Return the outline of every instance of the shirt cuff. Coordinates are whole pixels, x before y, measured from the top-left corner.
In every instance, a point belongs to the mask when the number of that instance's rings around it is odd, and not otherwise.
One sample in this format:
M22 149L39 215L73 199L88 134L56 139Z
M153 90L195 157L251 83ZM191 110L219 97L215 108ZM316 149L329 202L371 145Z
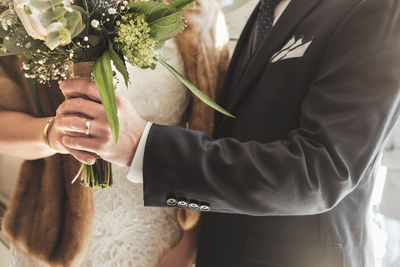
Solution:
M145 127L140 140L135 154L130 168L127 176L128 180L129 180L134 183L143 183L143 165L145 148L149 133L150 130L153 123L149 122L148 122Z

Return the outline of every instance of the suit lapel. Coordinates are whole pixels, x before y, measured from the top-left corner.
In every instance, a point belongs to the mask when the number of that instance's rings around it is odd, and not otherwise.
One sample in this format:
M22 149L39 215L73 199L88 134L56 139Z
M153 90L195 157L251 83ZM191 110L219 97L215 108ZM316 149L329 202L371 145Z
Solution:
M265 68L273 54L282 47L288 39L292 36L295 29L304 18L321 0L291 0L291 2L278 20L275 25L258 50L252 55L238 86L231 85L227 91L234 89L234 94L231 101L229 101L227 108L235 115L235 109L242 99L244 94L249 92L254 82L259 76Z
M241 52L246 45L248 41L255 19L258 13L258 9L259 3L251 15L246 24L241 34L231 59L222 90L217 102L221 105L225 106L228 95L230 92L229 88L231 87L233 77L232 77L236 67L238 61L240 57ZM215 111L215 126L220 125L221 120L223 119L223 115ZM214 133L217 133L216 128L214 129Z
M222 89L223 94L221 99L221 103L224 103L225 98L227 94L231 85L232 77L238 61L240 57L240 54L243 49L246 45L248 41L255 19L258 13L258 6L260 5L257 5L250 17L243 30L236 46L232 57L229 66L225 81L224 80L223 91Z

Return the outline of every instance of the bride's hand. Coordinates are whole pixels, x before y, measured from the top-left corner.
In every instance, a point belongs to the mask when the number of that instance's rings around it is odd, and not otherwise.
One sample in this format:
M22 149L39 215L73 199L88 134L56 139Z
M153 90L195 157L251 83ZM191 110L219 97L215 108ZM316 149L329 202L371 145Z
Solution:
M139 116L129 100L121 96L117 96L117 102L120 130L119 142L117 146L114 145L110 127L103 107L100 103L100 96L94 82L86 80L68 80L61 83L60 88L65 95L68 96L66 101L58 108L57 115L64 117L57 122L57 127L67 133L62 139L62 142L70 151L73 156L84 163L90 164L94 163L94 154L112 163L122 166L130 166L139 141L147 122ZM86 125L89 118L90 122L90 135L86 137ZM78 132L79 136L74 135Z
M64 132L57 127L58 122L60 118L58 118L56 117L54 122L48 132L48 140L51 148L58 153L63 154L69 154L68 148L64 146L62 142L62 138L65 134Z
M72 149L65 146L62 141L63 137L67 134L73 136L85 136L81 134L76 132L67 131L64 125L70 121L71 116L67 114L64 114L60 111L65 102L60 105L57 111L55 116L53 125L51 127L48 132L48 138L51 148L58 153L63 154L68 154L79 155L82 162L90 165L93 164L98 155L82 152L78 150ZM78 121L73 121L71 124L72 129L79 126L75 124Z

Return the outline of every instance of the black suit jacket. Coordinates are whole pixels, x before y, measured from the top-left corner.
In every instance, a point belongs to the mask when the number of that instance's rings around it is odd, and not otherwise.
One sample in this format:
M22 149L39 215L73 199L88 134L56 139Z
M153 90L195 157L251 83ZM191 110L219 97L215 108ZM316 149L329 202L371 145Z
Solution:
M219 103L238 117L234 119L218 115L213 139L199 132L153 124L146 146L144 158L144 201L147 206L168 206L165 200L172 198L211 208L211 212L204 213L198 255L198 267L223 266L335 267L340 266L364 267L374 266L368 219L370 198L384 143L399 114L400 58L400 2L396 0L292 0L258 51L253 55L247 54L254 15L250 20L238 43ZM272 63L270 59L293 36L312 42L303 57L288 59Z

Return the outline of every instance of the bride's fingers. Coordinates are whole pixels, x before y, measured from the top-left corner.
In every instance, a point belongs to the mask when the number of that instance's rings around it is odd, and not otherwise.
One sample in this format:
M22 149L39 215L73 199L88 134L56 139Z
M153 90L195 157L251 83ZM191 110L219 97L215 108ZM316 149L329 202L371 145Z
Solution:
M64 81L60 83L60 88L62 92L67 99L73 97L87 96L88 97L93 100L97 101L101 101L101 98L96 86L95 82L88 80L74 79L70 79Z
M82 137L64 136L62 140L63 145L70 149L72 149L86 152L90 152L99 155L103 154L102 153L103 144L99 138Z
M73 149L66 147L66 150L76 159L82 163L89 165L92 165L96 162L97 156L91 153L74 149Z
M57 114L81 114L87 117L95 119L95 118L104 117L106 116L105 113L104 107L100 104L96 102L84 98L78 97L80 98L75 98L69 99L64 102L59 106L57 110Z

